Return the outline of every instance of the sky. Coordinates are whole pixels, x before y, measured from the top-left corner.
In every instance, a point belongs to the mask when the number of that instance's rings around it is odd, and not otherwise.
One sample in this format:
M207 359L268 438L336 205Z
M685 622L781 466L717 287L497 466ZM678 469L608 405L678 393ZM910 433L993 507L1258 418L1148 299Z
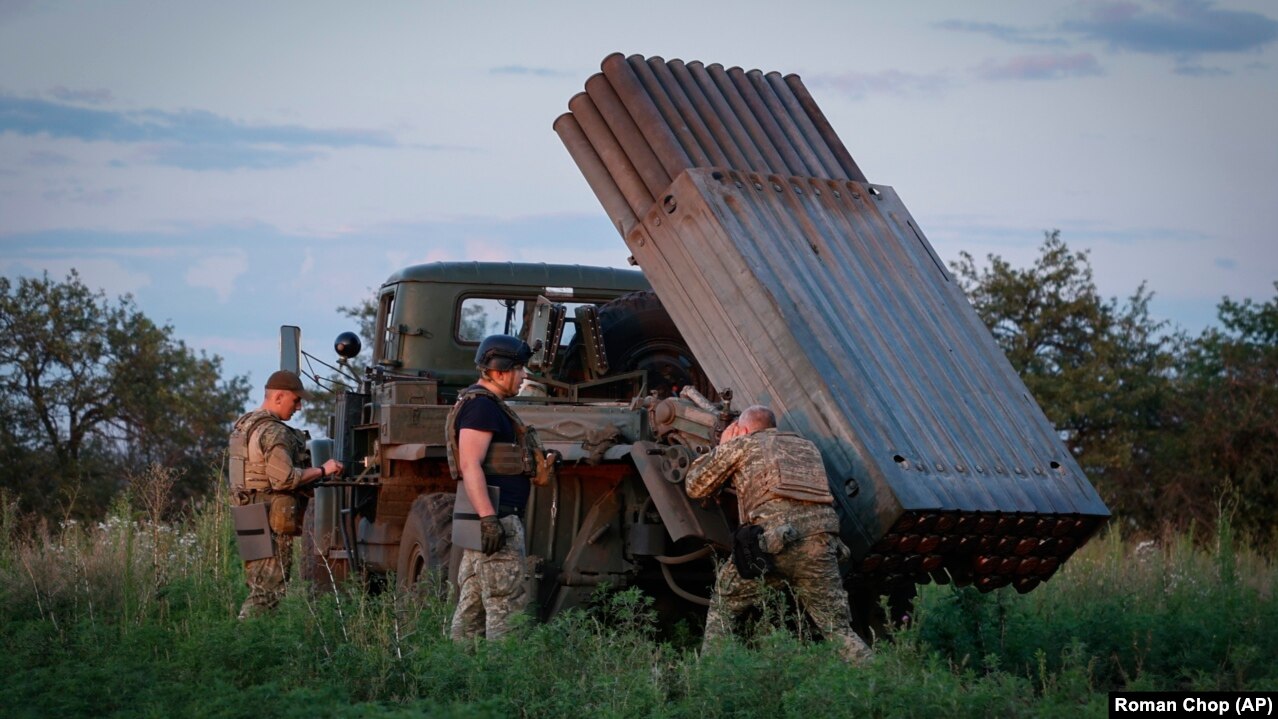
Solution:
M401 266L441 260L537 261L626 266L627 251L550 125L610 52L799 74L869 180L894 187L942 259L995 254L1023 268L1036 258L1046 230L1057 229L1072 250L1087 250L1100 292L1123 300L1146 283L1154 317L1196 335L1214 322L1220 298L1272 300L1278 290L1278 6L1267 0L1179 0L992 2L819 0L704 2L651 6L594 2L189 2L0 0L0 275L64 279L73 267L87 285L113 298L125 295L193 349L222 357L226 374L245 375L258 387L278 364L278 326L299 324L307 351L330 358L332 337L355 326L337 310L361 302Z

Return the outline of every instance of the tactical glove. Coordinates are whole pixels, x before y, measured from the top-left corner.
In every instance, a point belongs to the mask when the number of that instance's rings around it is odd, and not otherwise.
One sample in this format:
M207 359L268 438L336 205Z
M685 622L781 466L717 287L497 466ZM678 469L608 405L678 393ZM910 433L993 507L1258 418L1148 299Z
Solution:
M480 523L481 551L486 555L491 555L500 550L505 542L505 533L499 519L494 515L481 517Z

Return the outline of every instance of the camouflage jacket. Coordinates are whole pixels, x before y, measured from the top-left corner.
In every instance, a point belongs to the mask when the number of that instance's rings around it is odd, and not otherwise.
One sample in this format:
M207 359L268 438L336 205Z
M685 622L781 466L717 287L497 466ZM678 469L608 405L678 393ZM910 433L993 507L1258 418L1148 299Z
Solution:
M736 490L741 523L759 524L767 528L784 523L790 523L804 536L822 532L838 532L838 520L832 508L833 499L819 451L814 444L796 434L770 429L759 431L730 440L697 459L687 473L686 494L695 499L710 497L732 480Z

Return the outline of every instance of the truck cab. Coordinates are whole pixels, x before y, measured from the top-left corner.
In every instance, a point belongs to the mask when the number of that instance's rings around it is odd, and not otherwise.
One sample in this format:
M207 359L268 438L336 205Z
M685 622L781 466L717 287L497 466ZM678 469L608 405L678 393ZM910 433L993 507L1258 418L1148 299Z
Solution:
M338 391L327 440L317 443L316 462L332 455L345 463L348 476L319 486L306 525L304 574L322 583L354 572L374 585L393 577L405 588L439 582L456 568L449 529L457 484L446 465L445 418L459 391L476 382L475 350L485 336L498 333L524 337L535 349L528 384L510 404L561 458L557 483L535 490L527 514L528 552L536 566L532 589L547 615L581 603L599 584L658 586L658 592L705 602L713 567L705 542L727 545L727 524L721 511L691 504L673 478L710 445L729 416L673 325L640 271L570 265L465 262L418 265L396 272L378 289L371 362L355 388ZM700 554L670 571L668 549L681 556Z

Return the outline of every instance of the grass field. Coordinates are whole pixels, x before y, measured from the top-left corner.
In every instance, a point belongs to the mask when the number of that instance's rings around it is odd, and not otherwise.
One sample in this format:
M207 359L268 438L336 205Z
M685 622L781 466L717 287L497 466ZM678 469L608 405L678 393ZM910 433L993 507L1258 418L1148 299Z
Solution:
M219 716L230 717L528 716L543 717L909 717L1104 716L1109 689L1278 689L1278 609L1273 562L1239 548L1227 527L1206 542L1176 536L1156 545L1133 545L1111 531L1088 544L1049 582L1027 595L924 585L910 624L878 644L872 665L857 670L841 663L830 645L798 638L764 621L742 642L699 657L695 630L660 633L645 598L633 592L612 593L594 611L570 613L546 624L529 623L508 640L458 648L444 637L449 608L438 600L387 592L373 597L360 592L314 594L296 585L276 615L244 622L234 619L245 592L224 506L214 502L179 524L152 523L126 496L102 525L22 531L7 500L0 525L0 714L9 717Z

